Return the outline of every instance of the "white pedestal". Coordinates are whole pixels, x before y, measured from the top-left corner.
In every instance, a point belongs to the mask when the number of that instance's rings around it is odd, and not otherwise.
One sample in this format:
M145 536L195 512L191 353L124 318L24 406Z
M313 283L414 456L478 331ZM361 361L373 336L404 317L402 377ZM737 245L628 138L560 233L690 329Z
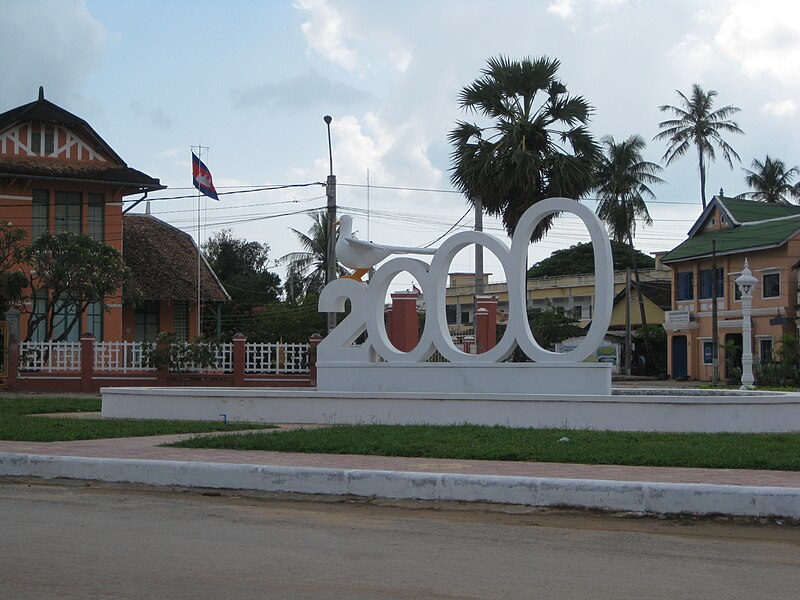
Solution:
M325 363L317 365L317 387L319 391L399 393L500 394L549 394L602 396L611 394L611 365L600 363L558 364L510 363L457 364L453 363L371 363L355 365L351 363Z

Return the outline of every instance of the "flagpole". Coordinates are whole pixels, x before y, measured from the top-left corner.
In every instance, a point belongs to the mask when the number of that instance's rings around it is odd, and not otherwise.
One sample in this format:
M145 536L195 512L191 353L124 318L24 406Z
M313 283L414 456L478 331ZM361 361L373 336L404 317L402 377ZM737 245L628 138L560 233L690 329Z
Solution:
M200 336L202 332L201 285L201 265L202 261L201 250L201 229L202 225L201 212L202 193L198 188L197 199L197 285L196 308L196 337ZM198 158L202 163L203 157L203 151L205 148L207 156L209 148L198 144L197 149Z

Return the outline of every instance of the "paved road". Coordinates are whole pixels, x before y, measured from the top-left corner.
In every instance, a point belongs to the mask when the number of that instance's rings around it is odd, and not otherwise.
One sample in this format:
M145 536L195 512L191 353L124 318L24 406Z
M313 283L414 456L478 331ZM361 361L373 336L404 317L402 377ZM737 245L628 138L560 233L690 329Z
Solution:
M586 513L529 510L513 515L474 506L405 504L394 507L364 502L323 502L178 492L100 484L7 480L0 481L0 598L337 598L356 599L397 598L670 598L794 598L800 588L800 525L733 521L636 519Z

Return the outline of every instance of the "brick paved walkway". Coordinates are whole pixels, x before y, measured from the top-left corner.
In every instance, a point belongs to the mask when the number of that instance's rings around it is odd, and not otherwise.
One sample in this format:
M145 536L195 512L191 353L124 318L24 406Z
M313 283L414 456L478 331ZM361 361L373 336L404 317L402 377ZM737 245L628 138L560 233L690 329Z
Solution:
M97 458L114 458L306 467L384 471L415 472L558 478L669 483L696 483L800 488L800 472L714 469L646 467L491 461L311 454L201 449L167 448L158 446L187 436L167 436L112 439L65 442L20 442L0 441L0 452L21 453L54 456L71 456Z

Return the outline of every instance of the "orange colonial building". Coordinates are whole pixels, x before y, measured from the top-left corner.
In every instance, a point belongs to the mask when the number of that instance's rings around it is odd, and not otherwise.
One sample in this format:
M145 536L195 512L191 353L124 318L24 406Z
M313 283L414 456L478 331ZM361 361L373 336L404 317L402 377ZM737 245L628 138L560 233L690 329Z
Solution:
M718 342L732 353L727 357L724 349L719 349L719 374L723 378L732 376L725 367L741 368L742 304L735 280L742 273L745 257L757 282L753 293L752 312L752 346L755 362L771 362L783 334L797 335L798 261L800 254L800 206L765 203L725 197L721 195L713 198L689 232L688 239L662 257L660 262L672 268L672 310L664 315L668 340L668 369L671 377L707 381L712 380L713 337L712 333L713 283L717 278Z
M159 180L130 167L94 130L87 122L45 99L41 86L37 100L0 114L0 219L26 229L29 241L43 233L66 231L91 236L119 250L125 258L123 216L123 200L130 195L146 196L148 192L166 188ZM180 319L186 321L185 337L195 337L197 333L194 316L197 309L196 298L154 297L146 295L137 306L123 306L123 295L119 294L92 305L82 317L79 332L76 327L69 335L75 341L82 333L91 333L100 341L129 341L152 337L155 330L171 330L174 320L173 310L180 310ZM208 283L211 289L203 291L209 300L224 301L228 296L203 262L203 288ZM186 233L169 230L166 235L176 240L179 245L196 247ZM27 315L23 314L19 324L19 340L28 338ZM140 281L153 280L156 269L146 274L134 273ZM196 259L187 277L197 282ZM29 312L35 308L29 302L25 309ZM138 269L149 268L139 262ZM38 339L35 330L30 339Z

